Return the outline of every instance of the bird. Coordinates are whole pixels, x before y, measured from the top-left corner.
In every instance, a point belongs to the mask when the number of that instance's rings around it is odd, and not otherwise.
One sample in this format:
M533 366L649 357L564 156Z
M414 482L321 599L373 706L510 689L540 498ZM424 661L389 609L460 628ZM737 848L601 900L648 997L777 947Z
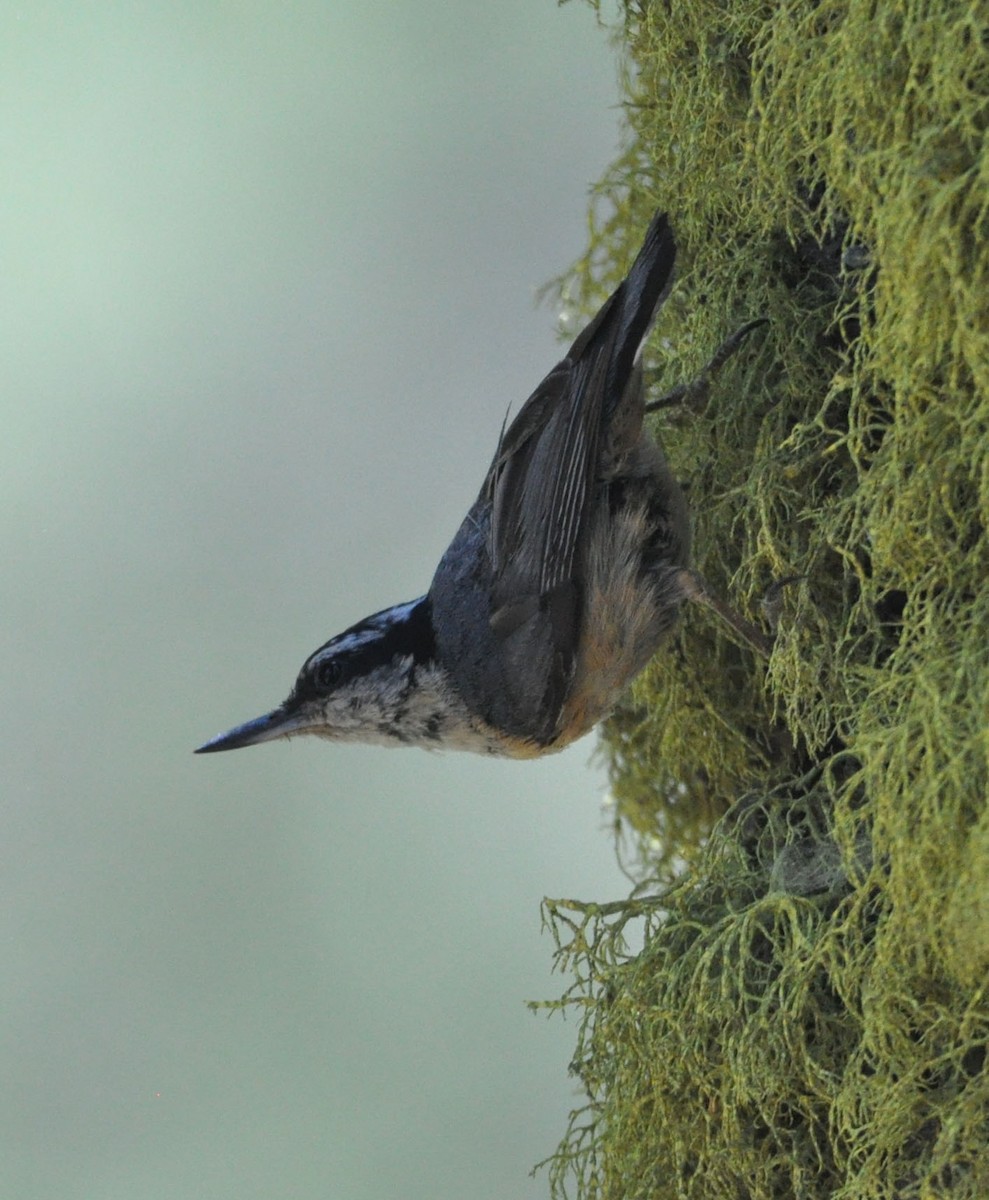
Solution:
M684 600L699 601L715 609L747 642L765 655L771 645L761 632L714 595L690 566L691 525L685 493L644 422L646 405L642 360L643 345L672 286L677 247L669 218L661 211L652 218L629 272L509 423L507 416L481 490L440 561L426 594L371 614L329 640L306 659L287 699L272 711L209 740L194 752L214 753L304 734L340 741L462 750L522 760L560 751L607 717L674 627ZM757 322L750 322L718 351L708 368L717 367Z

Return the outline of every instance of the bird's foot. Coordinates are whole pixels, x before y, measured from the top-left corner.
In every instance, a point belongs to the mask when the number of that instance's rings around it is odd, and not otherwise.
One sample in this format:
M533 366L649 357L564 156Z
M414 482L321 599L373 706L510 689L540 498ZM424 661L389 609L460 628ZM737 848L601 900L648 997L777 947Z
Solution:
M730 627L743 642L763 657L768 659L772 653L774 638L769 636L714 593L699 572L686 568L679 571L678 582L685 598L711 609Z
M758 318L743 325L725 340L695 378L689 382L678 386L663 396L645 406L645 412L653 412L665 408L679 406L699 410L706 403L713 379L728 360L736 353L747 336L755 329L768 323L768 318Z
M783 595L786 588L805 579L804 575L791 575L772 583L763 596L760 602L760 609L763 617L774 634L777 632L783 605Z

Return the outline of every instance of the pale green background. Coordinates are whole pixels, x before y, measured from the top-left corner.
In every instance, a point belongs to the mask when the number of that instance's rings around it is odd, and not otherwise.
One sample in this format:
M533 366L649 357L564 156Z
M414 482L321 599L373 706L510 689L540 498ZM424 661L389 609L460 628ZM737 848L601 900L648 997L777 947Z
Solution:
M608 899L625 891L601 810L604 782L588 740L557 759L529 765L301 742L194 759L196 743L279 702L308 652L366 612L419 593L480 482L508 403L520 403L558 355L554 312L533 307L534 291L584 249L586 191L616 151L619 123L615 56L587 7L539 0L300 3L34 3L0 13L0 295L2 722L3 732L0 1197L15 1200L540 1197L548 1187L526 1171L555 1146L576 1091L567 1073L576 1027L531 1016L523 1001L561 992L537 909L544 893Z

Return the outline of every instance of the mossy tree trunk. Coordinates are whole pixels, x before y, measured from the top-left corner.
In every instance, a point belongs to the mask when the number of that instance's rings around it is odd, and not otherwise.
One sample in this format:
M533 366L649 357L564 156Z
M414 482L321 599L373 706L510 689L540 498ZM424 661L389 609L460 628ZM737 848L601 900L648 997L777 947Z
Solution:
M567 289L589 311L619 277L653 209L668 209L680 243L679 278L653 339L653 365L667 388L692 376L724 336L754 316L772 322L723 372L704 411L658 418L665 449L690 490L698 565L707 579L754 619L772 581L791 576L769 665L733 644L703 611L686 613L679 639L646 672L605 736L618 814L634 836L642 883L631 901L598 906L548 901L547 912L582 1020L575 1064L587 1096L550 1168L556 1191L619 1200L652 1197L981 1197L989 1196L989 807L989 7L952 0L895 3L629 3L626 7L628 149L597 190L591 247ZM630 922L645 932L641 953L624 949Z

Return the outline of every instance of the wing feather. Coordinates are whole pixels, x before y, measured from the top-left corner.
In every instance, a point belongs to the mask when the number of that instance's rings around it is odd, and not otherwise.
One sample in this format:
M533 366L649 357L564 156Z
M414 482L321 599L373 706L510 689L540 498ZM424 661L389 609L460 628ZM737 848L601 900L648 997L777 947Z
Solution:
M553 719L564 702L580 634L580 586L595 499L602 446L611 418L625 395L642 343L669 286L676 249L665 215L656 216L629 274L578 337L565 357L544 379L503 434L482 493L491 505L489 552L492 574L490 618L492 629L503 642L516 639L505 655L525 654L523 629L545 677L545 694L538 699Z

